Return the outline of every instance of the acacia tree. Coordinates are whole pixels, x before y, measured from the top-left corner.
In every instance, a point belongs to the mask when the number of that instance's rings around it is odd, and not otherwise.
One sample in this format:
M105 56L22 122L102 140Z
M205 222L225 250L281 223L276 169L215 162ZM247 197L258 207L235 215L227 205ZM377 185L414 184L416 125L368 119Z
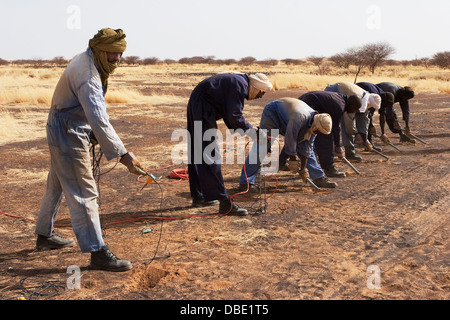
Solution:
M445 51L447 52L442 52L436 53L433 57L432 62L433 64L445 69L450 69L450 51Z
M122 61L125 63L129 65L134 65L139 63L140 59L138 56L126 56L128 57L124 57L123 56Z
M367 44L362 47L362 49L364 52L367 66L373 75L375 72L375 68L380 65L382 61L386 59L394 53L395 53L395 49L389 43L385 42L378 43Z
M348 49L343 53L334 56L334 60L340 62L345 58L347 65L352 65L356 67L355 84L360 73L364 67L368 67L370 71L374 74L376 66L378 66L391 55L395 52L395 49L387 43L382 42L380 43L374 43Z
M367 64L366 53L363 47L354 47L356 48L351 48L347 50L345 54L346 54L349 60L351 65L354 65L356 69L356 73L354 83L356 83L359 75L362 70Z
M334 56L330 57L330 60L335 63L338 67L348 69L350 66L352 62L352 57L347 50L346 52L333 55Z
M322 67L323 63L325 59L325 57L321 57L311 56L307 58L307 60L314 64L316 66L317 66L320 76L321 75L325 72L324 71Z

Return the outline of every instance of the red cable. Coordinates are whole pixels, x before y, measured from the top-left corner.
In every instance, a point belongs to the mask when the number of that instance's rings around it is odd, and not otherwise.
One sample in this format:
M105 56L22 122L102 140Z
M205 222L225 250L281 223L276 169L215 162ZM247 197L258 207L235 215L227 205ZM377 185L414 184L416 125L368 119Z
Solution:
M119 224L141 220L150 219L176 220L186 219L190 218L199 217L209 217L226 216L231 212L232 208L232 199L240 195L245 194L249 192L249 184L247 175L246 170L245 161L243 167L245 176L247 183L247 190L235 194L230 197L230 208L228 212L224 214L204 214L185 216L171 217L153 216L149 216L131 219L122 221L107 223L105 224L106 226ZM180 177L180 181L188 179L187 169L176 169L172 171ZM27 220L35 223L38 221L25 217L21 216L17 216L5 213L0 211L0 214L10 217L14 218ZM275 178L277 184L274 191L267 199L271 198L276 192L278 188L278 179L274 174L270 174L270 176ZM165 167L164 167L147 171L148 172L159 170L164 168L168 168L174 165L170 165ZM54 227L71 227L71 225L59 225L55 224ZM249 141L245 147L246 149L249 144ZM139 179L141 176L136 180L142 183ZM273 139L272 137L268 137L269 139ZM281 153L281 145L279 148ZM181 174L178 172L184 172ZM161 182L157 184L162 184Z

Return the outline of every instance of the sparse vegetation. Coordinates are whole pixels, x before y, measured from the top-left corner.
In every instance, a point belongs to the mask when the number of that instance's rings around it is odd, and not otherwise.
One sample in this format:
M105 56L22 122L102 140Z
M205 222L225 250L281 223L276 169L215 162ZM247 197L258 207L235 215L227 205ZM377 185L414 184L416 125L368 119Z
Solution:
M444 69L450 69L450 51L445 51L447 52L441 52L437 53L433 56L432 63L435 65L440 67Z

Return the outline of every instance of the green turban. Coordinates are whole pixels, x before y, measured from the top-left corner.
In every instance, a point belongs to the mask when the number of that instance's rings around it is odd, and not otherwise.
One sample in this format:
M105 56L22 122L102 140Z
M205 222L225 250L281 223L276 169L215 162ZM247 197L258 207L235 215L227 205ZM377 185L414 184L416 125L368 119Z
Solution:
M100 71L102 83L106 92L108 81L109 75L113 73L116 68L118 67L118 63L112 63L108 62L107 52L118 53L123 53L126 49L127 44L125 40L126 36L121 29L114 30L109 28L105 28L100 30L89 42L89 47L92 51L94 60Z

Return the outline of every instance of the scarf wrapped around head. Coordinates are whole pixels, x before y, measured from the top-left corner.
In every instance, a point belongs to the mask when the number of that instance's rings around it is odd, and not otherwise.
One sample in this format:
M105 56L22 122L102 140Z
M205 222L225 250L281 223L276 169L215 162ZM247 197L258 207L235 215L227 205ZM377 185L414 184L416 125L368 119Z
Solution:
M261 91L268 92L272 90L273 86L268 77L264 74L260 73L255 73L257 74L253 74L249 75L249 85Z
M106 91L109 75L112 74L117 67L119 63L109 63L108 61L107 52L118 53L123 53L126 49L127 44L125 40L126 36L120 28L115 30L108 28L100 29L97 34L89 41L89 47L92 51L94 60L97 66L100 70L102 84L105 88L105 92Z
M305 140L309 141L314 133L315 131L319 131L321 134L328 135L331 133L332 129L332 119L330 115L325 113L321 114L315 114L313 119L314 119L312 124L308 131L307 132L304 137L304 141Z
M365 113L369 111L370 108L374 108L375 110L379 110L381 106L381 102L382 102L381 98L378 94L368 93L367 95L366 93L362 99L362 107L358 110L362 113Z

